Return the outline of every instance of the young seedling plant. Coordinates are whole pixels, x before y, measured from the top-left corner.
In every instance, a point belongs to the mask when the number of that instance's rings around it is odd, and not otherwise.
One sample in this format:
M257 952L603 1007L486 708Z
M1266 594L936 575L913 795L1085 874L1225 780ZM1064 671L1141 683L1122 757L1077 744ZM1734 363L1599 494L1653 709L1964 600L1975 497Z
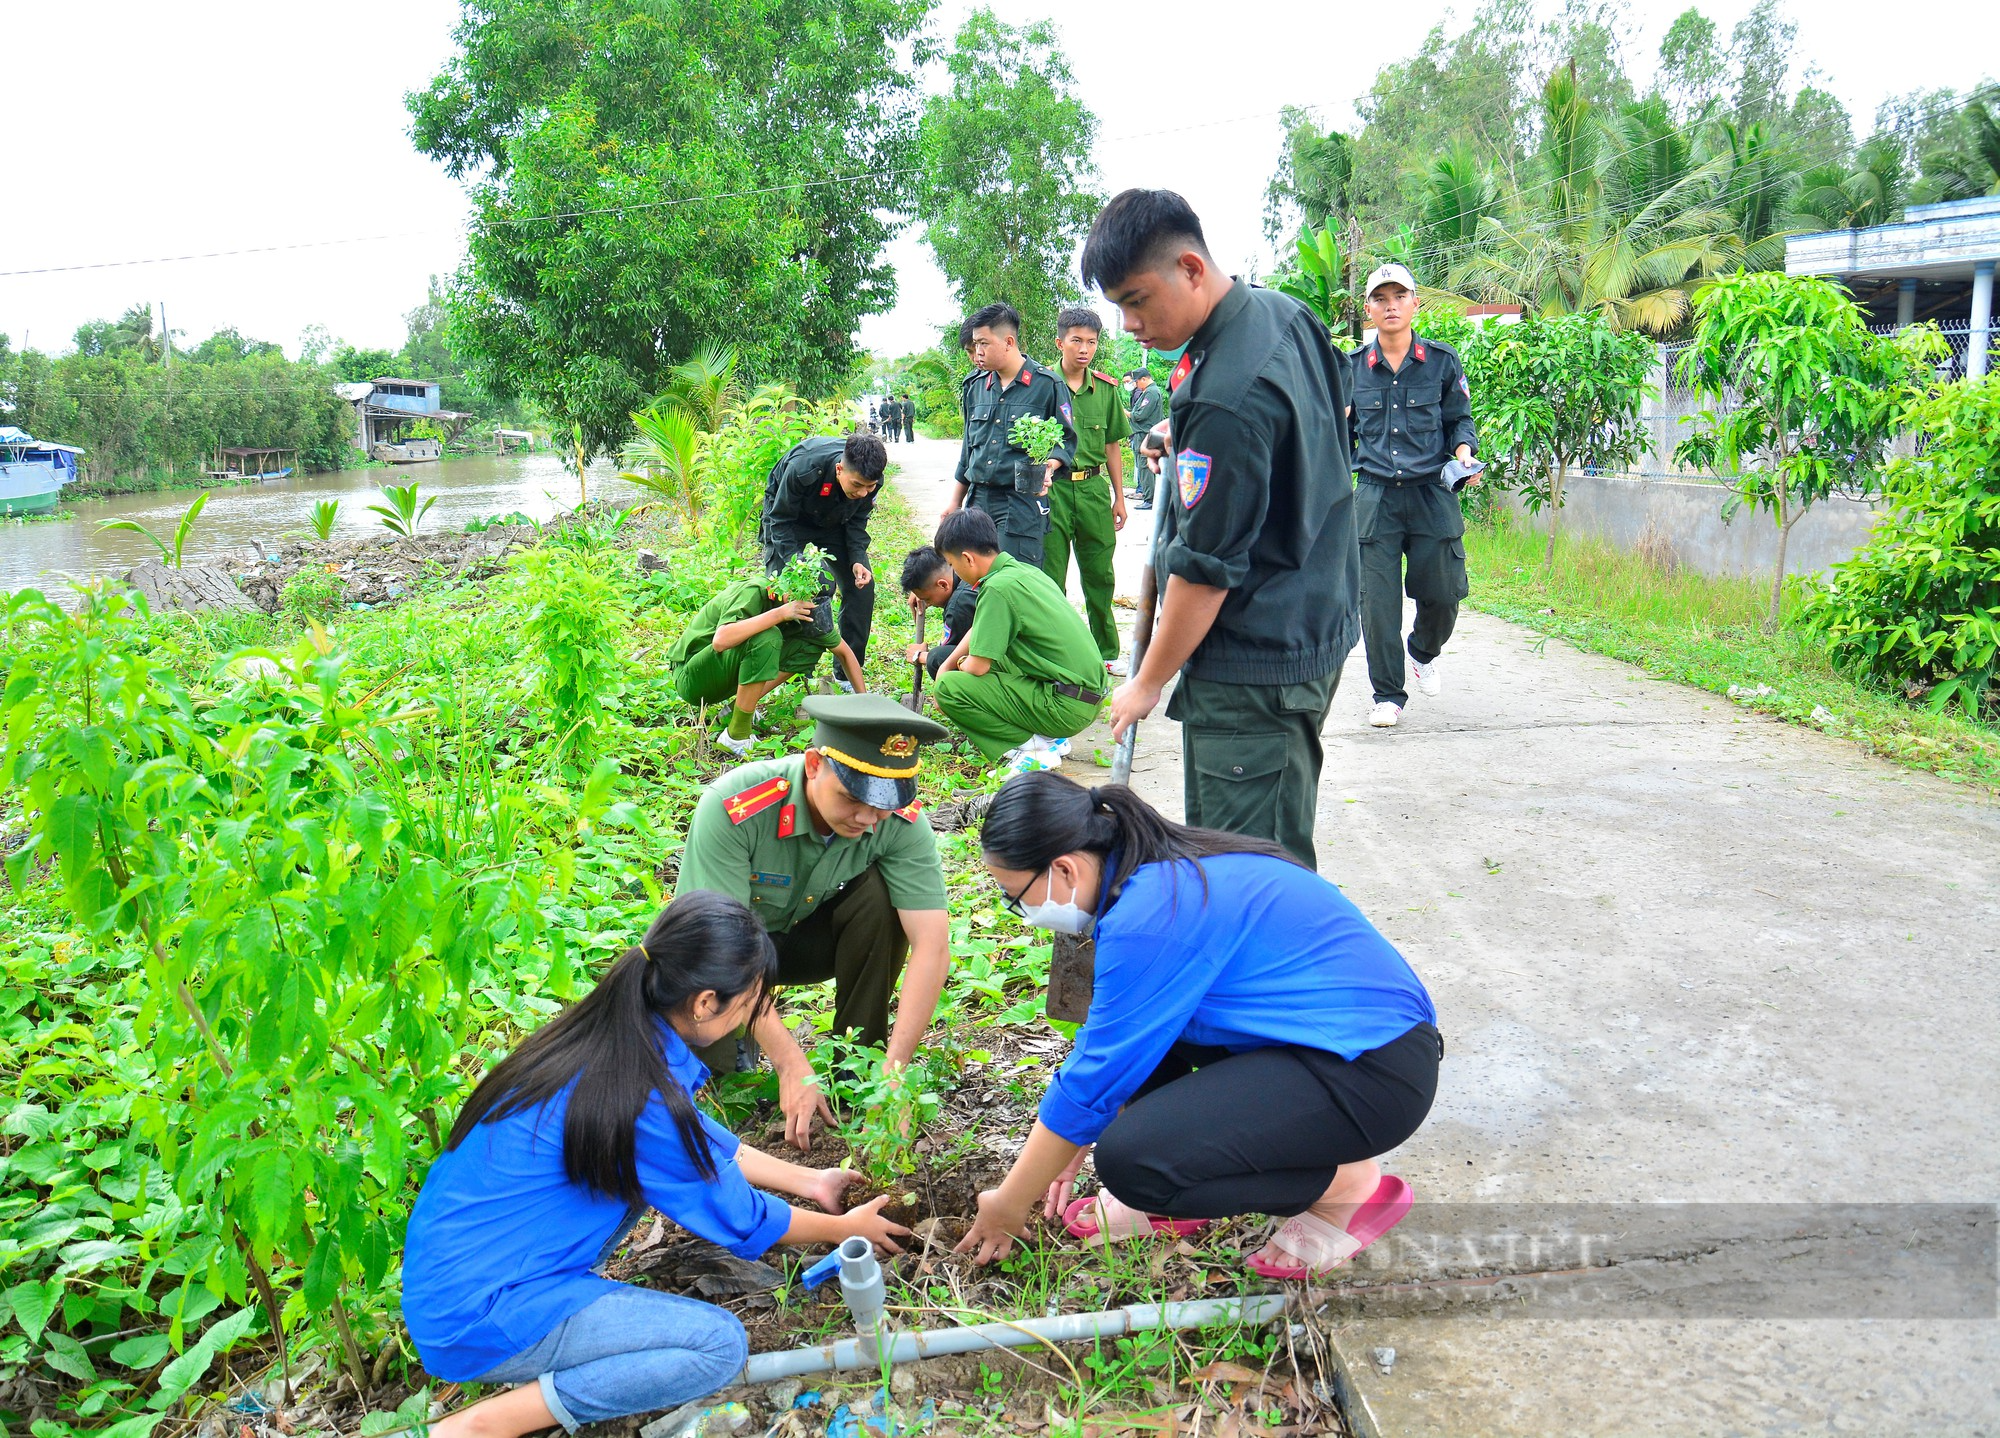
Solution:
M415 537L423 517L437 500L435 495L419 500L417 483L413 482L406 486L384 486L382 492L389 504L368 506L369 511L381 515L383 526L400 537Z
M1033 461L1039 464L1047 461L1061 442L1063 431L1062 423L1056 419L1023 415L1016 418L1009 430L1009 441L1026 452Z
M831 556L814 544L808 544L785 565L768 585L781 601L816 603L830 588Z
M330 539L336 524L340 506L337 500L323 500L314 504L309 521L310 529L315 539L320 542L325 542Z
M142 534L159 549L163 563L174 569L182 568L185 541L210 496L205 491L193 500L176 525L170 545L136 522L128 519L100 521L100 530L126 530Z

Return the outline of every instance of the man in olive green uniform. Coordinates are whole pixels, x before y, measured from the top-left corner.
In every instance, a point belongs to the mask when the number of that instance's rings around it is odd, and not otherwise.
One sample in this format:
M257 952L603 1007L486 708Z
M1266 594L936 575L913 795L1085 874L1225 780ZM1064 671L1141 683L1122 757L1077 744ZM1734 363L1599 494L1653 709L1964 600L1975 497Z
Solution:
M1412 327L1418 304L1415 279L1406 267L1392 263L1377 268L1366 281L1366 311L1377 337L1351 356L1355 458L1359 482L1356 503L1362 582L1362 629L1374 701L1368 721L1377 728L1394 727L1408 699L1402 629L1404 592L1416 601L1415 622L1406 645L1421 693L1433 697L1442 693L1440 656L1454 628L1459 603L1469 592L1463 541L1465 517L1445 468L1467 469L1478 447L1465 371L1451 346L1418 336Z
M715 742L737 754L745 753L756 744L751 730L757 703L792 675L811 676L825 651L832 650L851 684L865 690L862 669L851 648L833 629L829 614L825 629L821 629L813 601L781 602L760 580L741 580L724 587L699 610L668 653L669 680L676 693L691 706L734 700L728 729Z
M943 726L883 696L809 697L803 706L816 723L814 745L803 753L749 764L724 773L707 788L689 823L675 893L711 889L749 904L771 934L779 956L779 985L835 982L833 1032L855 1031L861 1044L886 1044L885 1064L903 1066L916 1054L932 1019L950 967L947 900L934 832L915 799L920 745L948 737ZM804 1150L815 1112L831 1120L807 1059L774 1004L751 1026L751 1036L773 1060L789 1140ZM726 1040L704 1052L704 1062L724 1073L736 1067L737 1043ZM889 1006L907 955L909 970L892 1032Z
M1112 614L1115 538L1127 520L1122 483L1123 440L1128 432L1120 387L1109 375L1090 369L1101 335L1101 320L1087 307L1063 309L1058 321L1062 379L1071 393L1071 414L1077 438L1074 465L1067 477L1055 480L1050 491L1051 517L1042 567L1061 592L1067 589L1070 555L1073 549L1091 635L1107 668L1122 666L1119 635Z
M1000 533L1002 550L1025 563L1041 565L1050 512L1048 491L1057 474L1074 461L1075 433L1070 414L1069 393L1052 371L1029 360L1018 348L1019 316L1010 306L998 302L980 310L968 321L978 373L964 390L965 430L953 491L944 515L964 506L988 511ZM1057 420L1062 436L1050 457L1038 466L1010 436L1014 421L1024 416Z
M1087 626L1046 574L1000 551L998 534L988 515L964 509L945 518L935 542L959 578L979 591L970 628L941 666L933 691L940 711L971 738L989 760L1011 756L1019 769L1056 767L1074 735L1090 725L1103 699L1103 668Z
M810 543L832 556L840 592L839 631L858 661L865 661L875 599L872 570L869 564L869 523L887 464L884 440L859 432L843 436L818 436L800 442L779 459L767 479L760 534L766 570L774 574Z
M1155 499L1155 475L1139 450L1140 439L1165 416L1165 397L1148 370L1141 368L1131 372L1134 385L1127 417L1131 438L1135 486L1139 509L1151 509Z
M1173 192L1129 190L1112 199L1095 222L1083 255L1082 278L1123 308L1127 330L1156 350L1183 349L1172 384L1173 451L1163 475L1154 552L1162 603L1143 667L1112 696L1114 734L1150 714L1169 678L1181 673L1168 714L1182 722L1186 822L1275 840L1307 866L1316 864L1312 836L1322 755L1320 736L1344 660L1357 639L1359 598L1352 481L1346 427L1349 372L1313 316L1293 299L1234 281L1215 267L1192 209Z

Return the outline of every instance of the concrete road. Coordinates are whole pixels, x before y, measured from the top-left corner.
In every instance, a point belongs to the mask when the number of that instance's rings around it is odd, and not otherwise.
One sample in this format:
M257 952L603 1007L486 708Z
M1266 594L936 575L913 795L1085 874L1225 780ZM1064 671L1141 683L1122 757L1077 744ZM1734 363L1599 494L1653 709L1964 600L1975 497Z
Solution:
M1398 729L1369 730L1364 655L1355 649L1328 721L1318 828L1319 864L1404 952L1435 995L1448 1048L1440 1097L1426 1127L1386 1161L1419 1195L1406 1240L1369 1251L1334 1306L1357 1427L1382 1434L2000 1433L2000 1326L1993 1307L1992 1211L2000 1186L2000 807L1978 794L1480 614L1466 613L1445 659L1445 694L1413 699ZM1611 1271L1633 1284L1619 1301L1549 1317L1574 1279L1530 1277L1572 1263L1471 1242L1470 1204L1602 1232L1589 1282ZM1842 1204L1988 1204L1964 1263L1937 1248L1937 1215L1911 1209L1856 1245ZM956 444L894 446L899 487L926 528L942 505ZM1169 813L1180 814L1179 737L1158 718L1142 726L1134 785ZM1939 1251L1950 1274L1919 1295L1966 1318L1913 1317L1900 1279L1871 1294L1840 1278ZM1787 1235L1728 1232L1750 1204L1805 1204ZM1150 516L1136 514L1120 548L1120 593L1133 593ZM1836 1233L1830 1276L1787 1288L1784 1275ZM1082 740L1067 771L1086 782L1099 775ZM1726 1249L1744 1265L1731 1275L1703 1267ZM1725 1317L1752 1297L1777 1317ZM1459 1244L1445 1256L1422 1240L1442 1231ZM1579 1213L1558 1205L1643 1205Z

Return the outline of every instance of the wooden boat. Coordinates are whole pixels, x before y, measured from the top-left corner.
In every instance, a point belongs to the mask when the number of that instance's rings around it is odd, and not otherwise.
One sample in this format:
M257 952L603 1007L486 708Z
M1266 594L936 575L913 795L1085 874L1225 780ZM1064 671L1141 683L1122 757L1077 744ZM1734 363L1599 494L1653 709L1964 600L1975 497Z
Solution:
M282 448L237 446L218 448L210 466L203 471L204 478L212 484L275 481L288 477L295 472L296 451Z
M371 457L391 465L400 465L438 461L442 458L443 445L435 439L410 439L397 442L377 442L370 451Z

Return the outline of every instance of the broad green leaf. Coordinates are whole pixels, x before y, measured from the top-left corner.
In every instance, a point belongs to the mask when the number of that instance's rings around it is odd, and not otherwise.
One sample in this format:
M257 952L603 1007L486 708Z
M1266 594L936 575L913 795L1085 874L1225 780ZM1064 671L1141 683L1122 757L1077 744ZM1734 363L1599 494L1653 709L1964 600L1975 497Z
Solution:
M30 1341L38 1340L54 1311L62 1291L62 1279L50 1279L39 1282L30 1281L15 1285L8 1290L6 1296L15 1320Z
M138 1370L148 1370L160 1363L171 1351L170 1339L165 1333L142 1334L125 1340L113 1346L108 1354L113 1362Z

